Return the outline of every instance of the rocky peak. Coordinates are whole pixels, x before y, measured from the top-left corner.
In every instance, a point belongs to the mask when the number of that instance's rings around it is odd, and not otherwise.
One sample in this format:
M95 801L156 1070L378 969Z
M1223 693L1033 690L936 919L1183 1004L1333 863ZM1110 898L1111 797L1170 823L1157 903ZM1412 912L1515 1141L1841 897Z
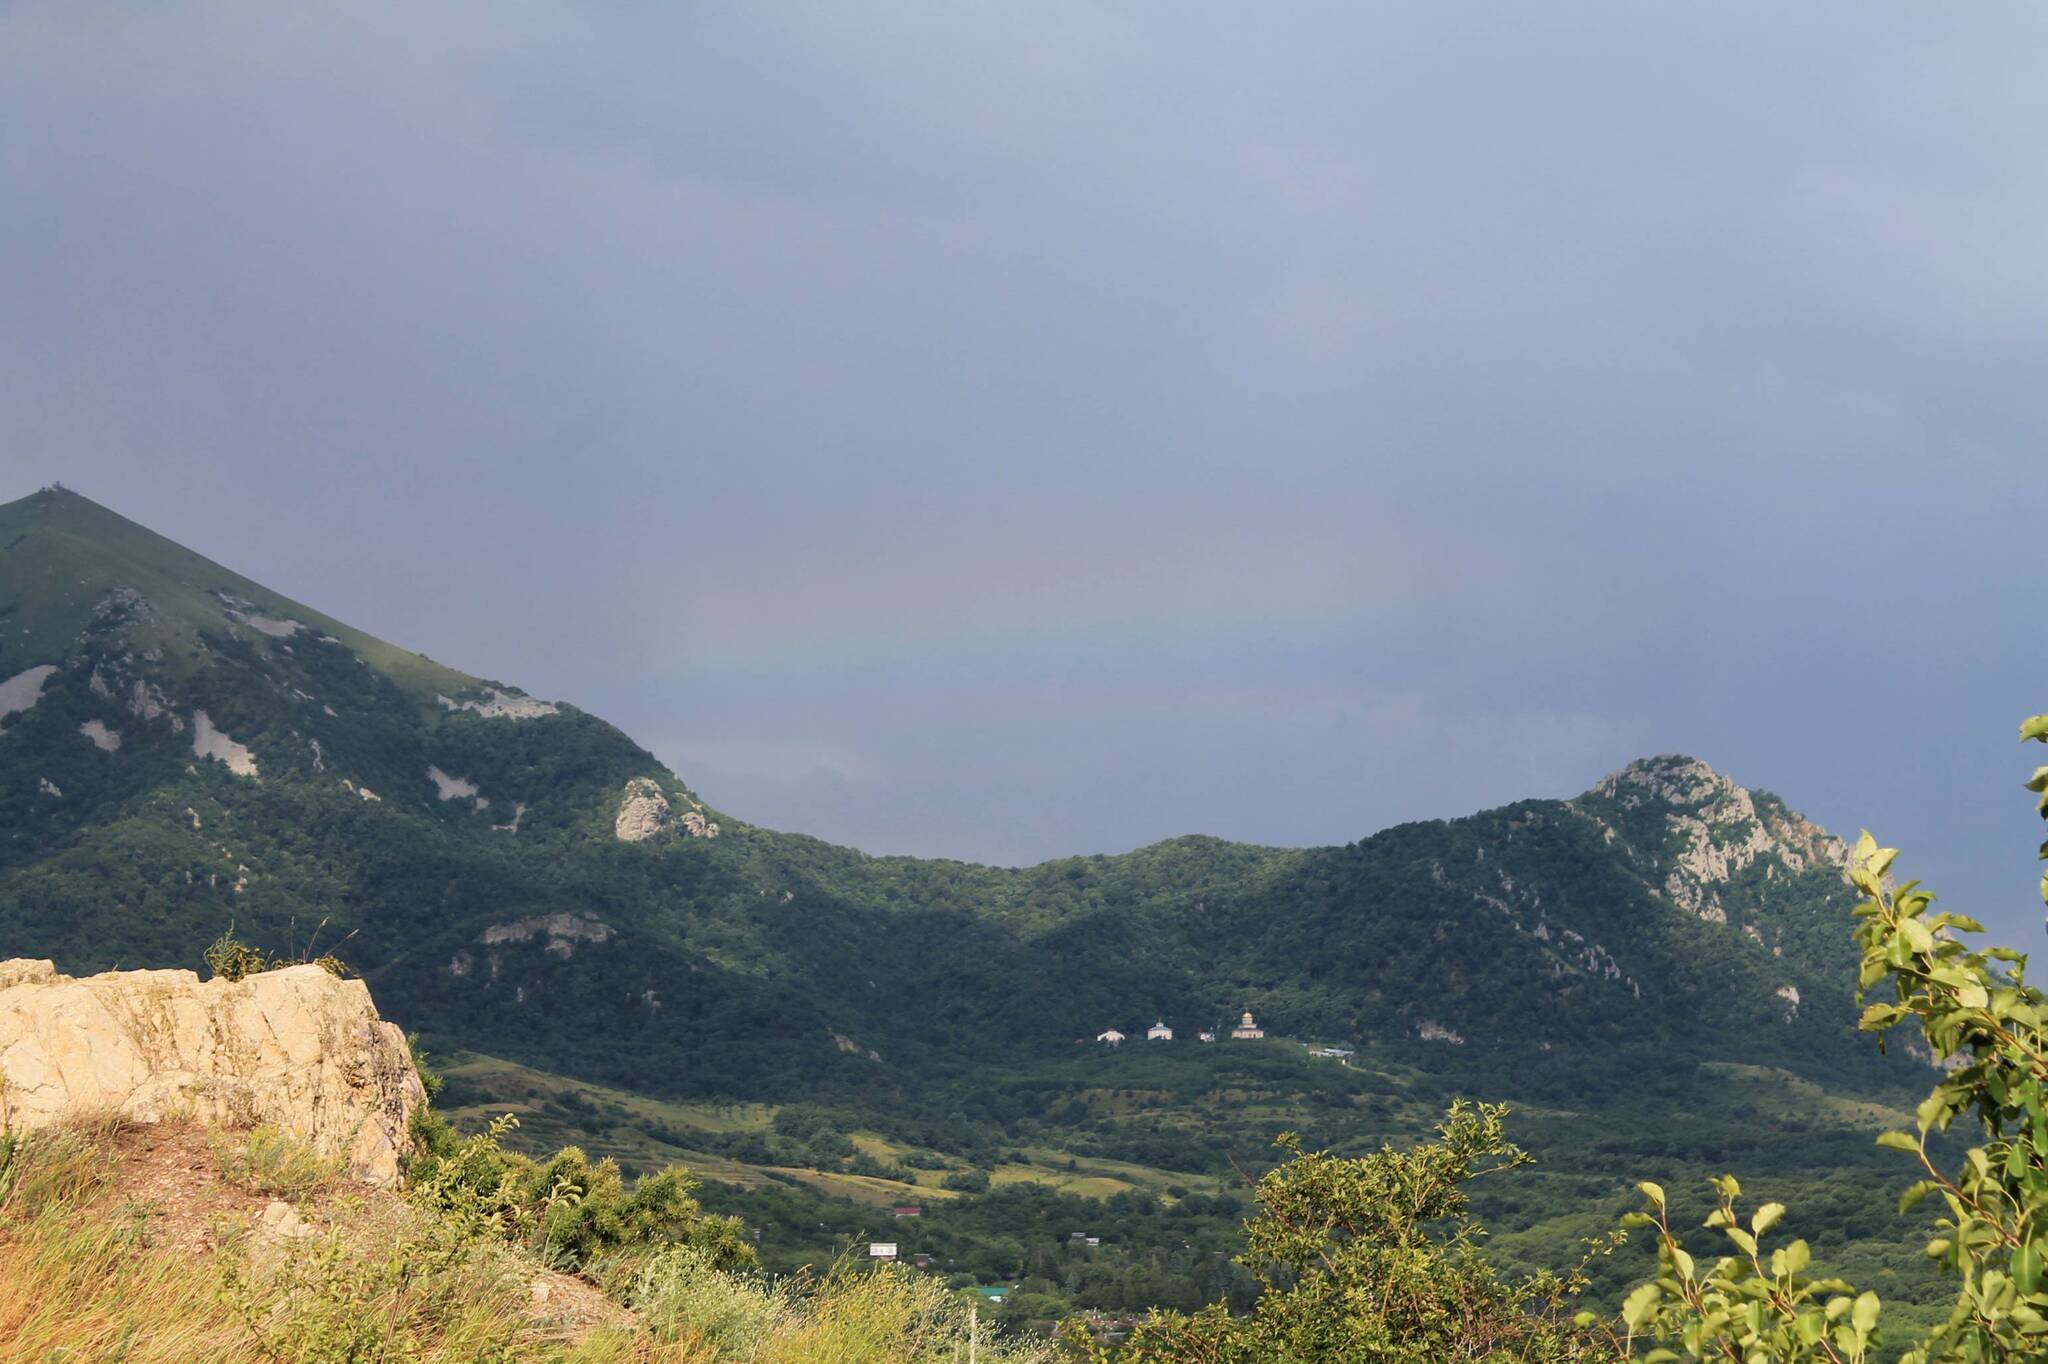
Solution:
M1662 889L1675 904L1714 922L1728 921L1719 889L1758 862L1766 862L1768 875L1796 875L1816 866L1845 867L1848 853L1843 842L1772 796L1749 791L1698 759L1682 755L1663 755L1635 761L1604 779L1573 804L1598 819L1597 807L1609 801L1629 812L1647 806L1660 809L1670 836L1670 865Z

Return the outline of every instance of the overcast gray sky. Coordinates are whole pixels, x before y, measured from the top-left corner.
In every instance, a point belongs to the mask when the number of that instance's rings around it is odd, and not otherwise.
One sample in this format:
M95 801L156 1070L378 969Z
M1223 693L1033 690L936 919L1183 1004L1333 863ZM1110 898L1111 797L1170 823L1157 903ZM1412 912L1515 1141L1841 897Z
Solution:
M1278 843L1345 842L1394 822L1582 789L1635 755L1685 750L1849 833L1868 823L1956 901L2032 944L2041 924L2018 719L2048 705L2038 609L2048 350L2048 13L2021 4L1029 5L0 6L0 499L57 478L278 589L446 661L605 714L733 814L868 847L1017 863L1198 831Z

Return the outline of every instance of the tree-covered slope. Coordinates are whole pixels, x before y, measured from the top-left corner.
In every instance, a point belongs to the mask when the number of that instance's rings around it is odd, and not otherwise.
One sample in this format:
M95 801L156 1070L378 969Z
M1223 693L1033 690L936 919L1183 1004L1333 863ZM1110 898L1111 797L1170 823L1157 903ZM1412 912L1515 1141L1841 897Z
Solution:
M1448 1073L1514 1077L1523 1091L1624 1082L1634 1066L1717 1059L1861 1074L1873 1063L1853 1036L1840 845L1781 804L1681 757L1637 762L1572 801L1529 801L1457 820L1404 825L1341 848L1270 849L1200 837L1018 870L865 854L745 824L713 809L629 737L592 716L444 668L289 601L74 494L52 489L0 508L0 865L0 955L53 955L66 969L187 963L225 927L279 950L323 921L393 1018L479 1051L648 1093L778 1099L830 1094L886 1112L971 1082L1009 1058L1062 1056L1110 1026L1133 1034L1162 1017L1186 1040L1251 1008L1275 1035L1311 1037Z

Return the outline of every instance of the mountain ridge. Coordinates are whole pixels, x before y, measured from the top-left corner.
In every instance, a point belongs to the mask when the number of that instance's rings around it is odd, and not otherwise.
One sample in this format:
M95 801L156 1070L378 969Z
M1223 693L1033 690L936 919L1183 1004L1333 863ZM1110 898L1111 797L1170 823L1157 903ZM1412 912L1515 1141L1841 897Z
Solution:
M961 1032L1030 1052L1092 1035L1132 1010L1214 1022L1255 1007L1290 1031L1408 1049L1471 1045L1507 1055L1599 1037L1624 1047L1694 1032L1730 1039L1751 1025L1796 1030L1764 1051L1794 1061L1822 1016L1834 1053L1853 1035L1834 1006L1847 933L1819 908L1840 908L1839 841L1785 806L1682 754L1637 759L1567 800L1521 801L1458 819L1401 824L1341 846L1278 849L1189 834L1121 854L1058 858L1023 869L869 854L753 825L715 809L630 737L586 712L424 660L287 599L70 492L47 490L0 509L0 685L45 668L34 703L0 719L0 747L24 760L0 798L11 832L0 852L0 927L16 952L60 957L70 970L114 963L182 964L229 920L274 937L329 919L400 1013L461 1042L512 1040L514 1057L619 1082L643 1048L669 1088L750 1092L774 1072L813 1066L856 1091L963 1064ZM536 1014L612 1000L581 1042L547 1034ZM1713 993L1729 997L1681 1028L1661 1016ZM1053 996L1018 992L1016 981L1053 971L1064 981ZM714 1044L754 1059L703 1068ZM889 1000L917 999L922 1033Z

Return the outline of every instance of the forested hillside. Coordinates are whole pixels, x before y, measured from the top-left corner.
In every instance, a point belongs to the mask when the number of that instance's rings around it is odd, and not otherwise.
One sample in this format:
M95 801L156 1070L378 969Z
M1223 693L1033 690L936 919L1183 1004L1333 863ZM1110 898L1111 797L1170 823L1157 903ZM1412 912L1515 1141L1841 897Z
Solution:
M884 1198L921 1186L899 1155L973 1196L973 1175L1089 1157L1222 1180L1284 1126L1353 1145L1420 1130L1452 1093L1515 1098L1553 1138L1559 1168L1594 1174L1592 1112L1629 1114L1644 1096L1745 1095L1788 1170L1832 1170L1809 1128L1858 1133L1926 1071L1911 1058L1881 1059L1856 1032L1842 845L1769 794L1747 791L1693 758L1651 757L1599 781L1582 795L1393 828L1341 847L1278 850L1201 837L1019 869L880 857L754 826L715 808L625 734L571 705L463 674L329 620L67 491L45 490L0 511L0 956L51 956L70 973L111 966L188 965L224 929L279 952L318 935L370 981L382 1009L440 1049L520 1064L575 1093L594 1086L684 1105L822 1105L841 1141L855 1128L891 1145L866 1157L764 1124L750 1144L646 1117L632 1128L652 1159L681 1152L730 1160L735 1191L765 1168L823 1168L880 1179ZM1709 1159L1737 1130L1614 1120L1603 1138L1678 1160ZM464 1082L476 1108L534 1097L511 1068L478 1064ZM1266 1044L1193 1041L1248 1009L1270 1035ZM561 1135L625 1140L620 1122L557 1111ZM1785 1094L1819 1083L1831 1117L1779 1113ZM1356 1053L1318 1069L1302 1058L1308 1040ZM1136 1041L1156 1019L1177 1030L1170 1044ZM1091 1041L1113 1027L1133 1036L1118 1054Z

